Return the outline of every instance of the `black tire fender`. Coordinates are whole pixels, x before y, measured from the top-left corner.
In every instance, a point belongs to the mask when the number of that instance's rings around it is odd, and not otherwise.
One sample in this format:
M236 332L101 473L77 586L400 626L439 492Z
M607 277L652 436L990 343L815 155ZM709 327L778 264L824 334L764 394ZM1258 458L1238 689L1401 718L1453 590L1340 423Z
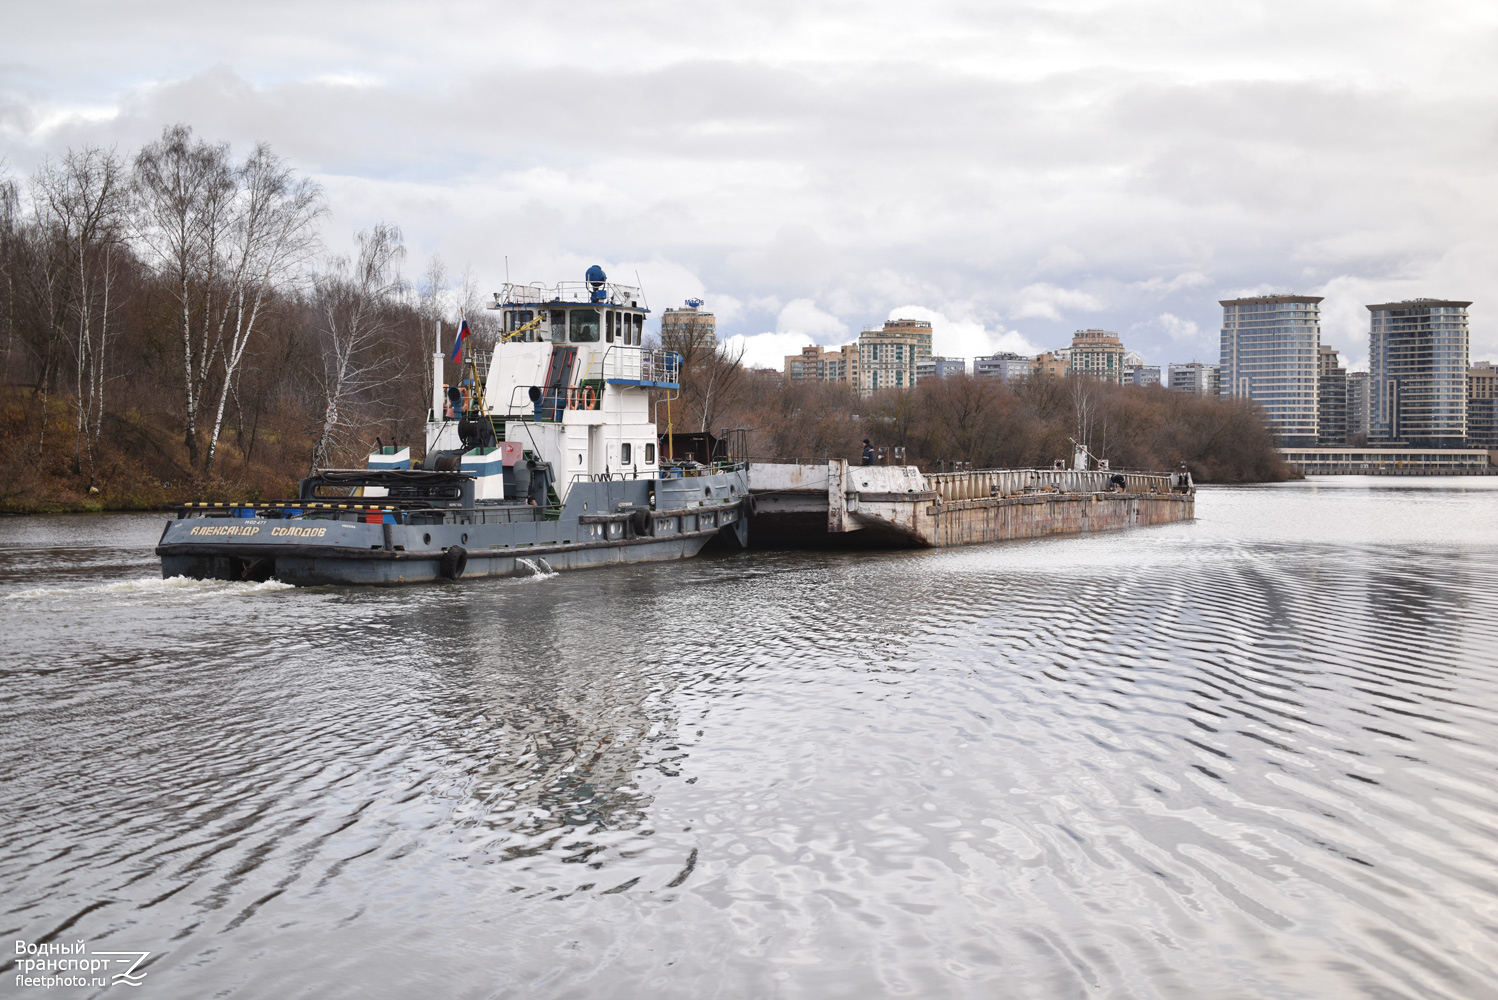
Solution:
M754 517L756 510L756 500L753 494L747 492L742 498L740 504L743 514L747 517Z
M440 565L440 572L443 577L450 580L456 580L460 578L466 568L468 557L466 550L460 546L455 545L448 548L443 554Z
M653 518L648 510L642 508L634 511L631 515L631 525L636 536L643 537L653 535Z

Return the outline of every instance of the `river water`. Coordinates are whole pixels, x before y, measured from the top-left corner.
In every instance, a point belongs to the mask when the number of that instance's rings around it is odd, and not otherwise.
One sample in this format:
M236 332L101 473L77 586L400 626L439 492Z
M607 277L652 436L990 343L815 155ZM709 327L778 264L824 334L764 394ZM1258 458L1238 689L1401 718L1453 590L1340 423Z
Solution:
M15 941L85 943L90 951L150 951L137 997L887 997L1498 997L1498 479L1347 479L1200 491L1197 522L1102 535L928 552L749 554L531 578L379 590L161 581L152 554L161 516L17 518L0 521L0 914L3 996L89 996L105 989L16 985Z

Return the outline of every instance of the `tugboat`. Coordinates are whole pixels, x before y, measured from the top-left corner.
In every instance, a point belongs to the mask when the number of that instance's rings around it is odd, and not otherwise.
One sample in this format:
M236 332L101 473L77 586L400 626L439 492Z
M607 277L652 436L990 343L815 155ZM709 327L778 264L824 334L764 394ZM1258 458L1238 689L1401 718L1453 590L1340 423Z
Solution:
M659 436L651 405L679 396L681 355L642 343L646 309L638 288L616 284L595 264L580 283L505 285L490 308L500 313L500 336L489 355L468 349L459 384L444 387L441 326L433 356L433 398L425 429L425 459L413 465L409 449L380 445L364 469L322 469L302 481L295 499L260 503L189 504L177 509L157 545L164 576L318 584L391 584L511 575L691 557L716 538L745 548L751 500L743 457L709 463L675 459ZM452 354L459 360L467 349L465 321Z

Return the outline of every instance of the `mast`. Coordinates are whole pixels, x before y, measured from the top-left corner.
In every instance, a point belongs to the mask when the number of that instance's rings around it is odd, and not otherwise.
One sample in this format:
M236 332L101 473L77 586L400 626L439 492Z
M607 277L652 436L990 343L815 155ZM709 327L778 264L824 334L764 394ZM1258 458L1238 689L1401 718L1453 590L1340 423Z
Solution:
M442 347L442 324L439 318L435 323L435 350L433 356L432 413L432 421L440 424L442 417L443 401L442 384L443 362L444 357Z

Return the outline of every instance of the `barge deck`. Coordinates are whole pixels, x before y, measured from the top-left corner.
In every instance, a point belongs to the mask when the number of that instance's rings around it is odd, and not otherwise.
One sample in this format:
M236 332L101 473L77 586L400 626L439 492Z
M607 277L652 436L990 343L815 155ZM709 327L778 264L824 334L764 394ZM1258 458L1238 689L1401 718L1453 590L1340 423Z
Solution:
M851 466L843 459L824 464L750 463L749 484L754 508L753 547L942 547L1081 533L1193 520L1195 488L1189 473L1151 473L1102 470L1032 469L986 470L924 474L917 467Z

